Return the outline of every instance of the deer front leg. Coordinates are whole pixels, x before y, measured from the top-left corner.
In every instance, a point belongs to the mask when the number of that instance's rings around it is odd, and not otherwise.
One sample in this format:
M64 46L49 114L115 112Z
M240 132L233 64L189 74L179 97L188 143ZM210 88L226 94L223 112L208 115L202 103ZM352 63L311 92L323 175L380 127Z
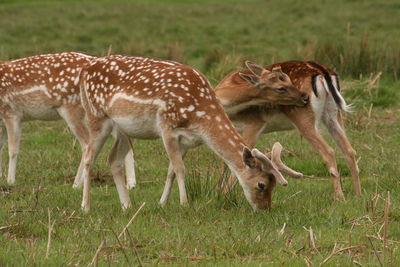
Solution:
M4 125L2 124L1 123L0 130L0 177L4 176L3 175L2 162L2 158L4 143L6 142L7 136L7 131Z
M126 156L131 149L130 149L128 137L118 132L115 143L109 155L108 159L111 169L113 177L119 196L122 207L124 210L130 207L131 203L126 185L125 184L125 178L123 172L124 164L124 160Z
M135 165L134 159L133 146L131 141L128 136L127 142L128 141L127 145L129 148L129 150L125 157L124 161L125 163L126 184L127 189L129 190L133 188L135 188L136 184ZM118 134L118 130L116 126L114 126L112 132L112 136L117 139Z
M175 172L174 172L172 163L170 161L168 169L167 177L164 189L159 203L163 207L167 204L172 187L174 179L175 179Z
M255 144L260 133L261 133L265 126L265 121L255 118L250 119L250 117L245 123L243 127L243 138L250 148L254 147ZM235 176L231 175L230 175L226 184L223 188L222 192L223 194L227 194L233 187L236 184L237 180Z
M161 198L159 202L162 207L163 207L167 204L174 180L176 176L174 170L173 166L171 161L170 161L168 169L167 177L165 185ZM186 148L181 147L180 152L182 156L182 160L186 154L187 150Z
M359 170L356 159L355 154L356 154L347 137L344 130L341 118L339 112L338 116L324 116L323 121L327 128L333 139L340 149L344 155L344 157L350 169L353 180L354 189L357 196L361 195L361 187L359 177Z
M16 170L17 160L19 152L20 141L21 133L21 120L18 116L13 116L8 118L4 119L7 131L8 139L9 162L7 181L10 185L14 184L15 182Z
M170 164L172 165L172 169L175 174L177 181L179 190L180 200L180 205L186 205L188 201L187 200L187 196L185 186L185 168L183 160L186 151L175 137L171 136L168 130L163 129L162 133L162 137L166 151L170 160ZM168 198L171 186L173 179L171 175L169 170L166 184L163 195L166 197L164 202L160 203L162 204L165 203ZM160 199L163 200L164 198Z
M129 146L129 150L125 158L125 164L126 182L126 186L128 189L132 189L136 187L137 181L136 182L135 165L133 149L130 147ZM127 144L130 146L131 143Z
M286 115L288 116L296 126L300 133L313 147L321 156L324 162L327 167L332 178L334 190L334 200L344 200L344 195L341 186L340 176L337 167L334 150L330 147L322 137L316 128L316 124L314 116L311 110L307 108L300 108L294 110Z

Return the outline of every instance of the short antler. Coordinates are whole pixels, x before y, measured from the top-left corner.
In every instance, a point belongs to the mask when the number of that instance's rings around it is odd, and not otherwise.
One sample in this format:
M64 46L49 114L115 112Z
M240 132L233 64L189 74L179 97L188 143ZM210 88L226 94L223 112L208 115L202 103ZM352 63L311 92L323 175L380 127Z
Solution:
M282 145L278 142L277 142L273 145L271 153L268 153L268 155L271 159L271 160L281 172L285 173L290 176L294 178L302 178L303 176L303 174L292 169L287 166L283 163L281 159Z
M268 166L270 169L271 170L275 169L275 173L273 173L278 183L284 186L286 186L288 183L286 179L284 178L280 172L276 170L275 168L276 164L273 164L269 158L262 153L257 149L253 149L251 152L253 156L260 160L264 165L264 166ZM279 171L279 166L278 169Z

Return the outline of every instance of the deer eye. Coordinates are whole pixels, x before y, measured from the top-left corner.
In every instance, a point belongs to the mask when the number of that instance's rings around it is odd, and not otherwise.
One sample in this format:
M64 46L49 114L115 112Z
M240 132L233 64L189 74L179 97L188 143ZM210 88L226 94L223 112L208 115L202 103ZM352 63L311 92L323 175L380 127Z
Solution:
M277 88L277 90L279 93L283 93L287 92L287 89L284 87L279 87L281 88Z
M258 184L258 189L262 191L262 189L263 191L266 186L266 184L262 182L258 182L257 186Z
M285 80L283 76L279 76L279 80L282 81L284 81Z

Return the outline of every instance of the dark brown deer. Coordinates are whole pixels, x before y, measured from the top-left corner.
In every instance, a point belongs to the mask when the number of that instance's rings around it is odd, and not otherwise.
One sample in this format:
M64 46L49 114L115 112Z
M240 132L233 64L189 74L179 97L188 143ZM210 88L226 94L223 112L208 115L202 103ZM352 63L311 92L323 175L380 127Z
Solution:
M352 175L356 195L361 195L361 188L359 178L359 171L354 151L345 133L341 116L341 111L346 111L348 107L340 93L339 77L333 70L319 63L311 61L307 62L291 61L264 67L247 63L248 70L233 71L224 78L214 90L223 105L231 120L243 130L243 138L251 148L261 133L287 130L297 128L300 133L322 157L328 169L333 181L335 199L344 199L340 181L340 177L337 167L334 150L327 144L318 131L319 123L325 125L333 139L343 153ZM310 104L304 107L300 107L274 101L266 101L261 105L261 101L266 98L258 97L252 101L260 103L249 106L241 104L249 99L245 92L247 91L250 96L257 85L254 81L266 71L281 71L286 74L297 88L298 92L310 97ZM225 193L230 189L235 180L231 177L224 189ZM282 79L288 78L282 74L277 78Z

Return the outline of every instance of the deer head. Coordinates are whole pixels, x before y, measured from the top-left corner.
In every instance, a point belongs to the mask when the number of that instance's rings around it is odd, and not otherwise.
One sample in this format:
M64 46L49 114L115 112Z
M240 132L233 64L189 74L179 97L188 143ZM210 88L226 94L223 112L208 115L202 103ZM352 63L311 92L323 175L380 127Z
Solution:
M300 92L299 89L294 86L288 75L284 73L280 67L274 68L270 71L256 64L246 60L245 65L251 73L239 72L239 76L249 83L257 90L257 94L252 97L276 104L283 105L289 105L304 106L309 102L309 97L305 94Z
M254 210L263 210L271 208L271 200L273 188L277 182L285 187L288 183L271 160L257 149L253 149L250 151L246 146L243 151L243 160L248 168L244 174L242 174L245 178L245 194L249 202L253 207Z
M247 188L249 196L246 195L250 203L254 203L252 205L255 210L259 209L262 210L271 208L272 192L277 182L285 187L288 183L287 181L280 172L282 172L294 178L300 178L304 175L290 168L283 163L281 159L282 145L277 141L273 146L271 152L265 155L256 149L250 150L246 147L244 148L243 155L243 161L249 169L247 175L254 178L247 179Z

